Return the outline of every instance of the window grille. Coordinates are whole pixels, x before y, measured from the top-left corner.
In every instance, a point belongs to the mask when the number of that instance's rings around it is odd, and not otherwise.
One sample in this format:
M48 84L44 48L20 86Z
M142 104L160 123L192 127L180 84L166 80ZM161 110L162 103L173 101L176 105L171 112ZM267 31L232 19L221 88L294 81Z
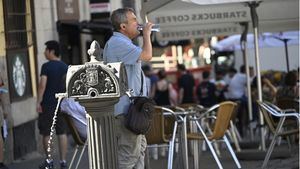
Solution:
M4 16L5 28L6 46L7 50L19 49L23 49L28 47L28 45L32 45L32 42L29 42L28 39L32 40L32 37L28 37L28 35L33 35L28 33L33 31L32 27L31 18L31 11L27 11L26 5L30 5L30 3L26 3L27 0L4 0ZM30 21L30 23L27 22ZM27 26L30 25L30 27Z

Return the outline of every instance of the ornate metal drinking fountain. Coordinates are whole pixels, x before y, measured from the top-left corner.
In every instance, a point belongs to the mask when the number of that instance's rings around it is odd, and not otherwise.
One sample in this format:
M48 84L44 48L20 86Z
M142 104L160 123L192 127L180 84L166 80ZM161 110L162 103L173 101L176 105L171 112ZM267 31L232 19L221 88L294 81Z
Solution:
M66 79L66 97L71 97L76 99L83 106L84 106L87 112L88 130L88 141L89 163L89 169L117 169L117 147L115 134L114 117L114 105L118 102L120 97L127 91L127 76L125 68L122 62L105 64L103 61L96 60L96 56L100 58L100 45L95 41L93 41L88 52L90 56L90 62L88 62L83 65L79 65L69 66Z

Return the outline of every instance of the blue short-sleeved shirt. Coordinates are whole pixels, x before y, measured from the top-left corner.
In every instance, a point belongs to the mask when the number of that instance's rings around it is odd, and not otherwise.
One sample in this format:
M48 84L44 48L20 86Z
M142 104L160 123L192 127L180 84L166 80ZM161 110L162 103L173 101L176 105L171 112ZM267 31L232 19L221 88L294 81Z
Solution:
M141 71L142 73L141 65L141 61L139 60L142 50L141 48L133 44L131 39L119 32L114 32L112 37L109 39L104 48L103 55L104 62L110 63L113 62L122 62L125 66L127 74L128 84L128 88L133 90L133 95L136 96L140 95L141 85ZM123 114L127 113L129 105L129 97L125 95L120 98L120 101L115 105L115 109L114 113L116 117L116 115ZM143 95L146 96L148 91L146 85L145 78L144 76L143 91Z
M65 92L64 89L64 85L63 78L66 74L67 73L68 65L61 61L48 61L42 65L41 72L40 76L44 75L47 76L47 82L45 90L41 104L43 106L56 106L57 102L57 98L56 100L55 95L57 93L61 93Z

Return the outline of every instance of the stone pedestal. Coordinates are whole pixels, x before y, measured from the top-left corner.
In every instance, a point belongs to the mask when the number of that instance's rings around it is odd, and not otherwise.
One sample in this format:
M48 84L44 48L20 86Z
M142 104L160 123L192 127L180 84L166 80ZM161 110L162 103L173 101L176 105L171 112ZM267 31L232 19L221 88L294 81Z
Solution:
M88 101L80 101L81 105L83 105L88 113L87 115L88 127L88 143L89 161L90 169L117 169L117 146L115 134L115 119L113 115L113 106L117 103L118 99L114 99L112 100L100 100L102 101L93 100L92 102Z
M122 63L117 63L105 64L96 60L95 59L99 49L99 45L94 41L91 45L91 49L89 49L89 53L91 56L91 61L82 65L70 66L67 73L66 83L67 97L72 97L79 101L81 105L85 107L87 112L88 128L88 140L89 162L89 169L117 169L117 148L115 130L114 105L118 102L120 97L127 91L127 77L125 69Z

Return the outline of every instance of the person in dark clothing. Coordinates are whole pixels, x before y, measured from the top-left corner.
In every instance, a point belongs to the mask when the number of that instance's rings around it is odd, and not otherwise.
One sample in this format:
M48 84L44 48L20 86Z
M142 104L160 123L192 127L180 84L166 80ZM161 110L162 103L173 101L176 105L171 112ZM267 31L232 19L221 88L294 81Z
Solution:
M157 105L162 106L166 105L170 105L170 95L171 87L172 87L170 83L166 80L166 74L164 70L160 70L158 73L158 78L160 79L156 82L155 87L155 94L154 99Z
M299 86L297 84L297 74L295 72L291 71L285 75L284 84L285 85L280 86L277 91L276 96L276 101L280 100L281 99L299 99Z
M205 107L210 107L216 104L217 102L217 98L215 94L216 92L216 87L213 83L209 81L210 73L211 72L205 71L202 74L203 81L198 85L196 89L196 93L198 98L199 104L200 104Z
M226 83L224 79L224 75L222 71L221 72L220 70L215 72L215 79L211 80L212 84L213 82L216 88L215 95L217 99L217 102L221 102L225 100L224 91L225 93L226 87Z
M276 88L267 77L262 76L261 79L262 98L265 101L267 101L271 103L274 102L274 99L276 95L277 90ZM257 79L257 76L255 76L252 81L251 86L251 92L252 104L253 120L258 120L259 118L259 112L257 103L258 97Z
M63 85L62 80L67 73L68 65L63 62L59 59L60 50L59 49L59 42L51 40L45 43L46 47L44 53L45 56L48 61L42 65L39 82L38 89L37 105L36 109L39 115L38 120L38 126L40 133L43 137L43 146L46 156L47 160L38 167L41 169L47 168L49 169L53 168L53 160L48 158L49 154L48 150L48 142L50 134L51 127L55 110L57 104L57 100L55 97L55 93L61 93L65 92ZM66 123L58 111L57 123L55 127L58 138L60 154L60 163L61 169L67 168L66 162L67 146Z
M195 101L194 97L195 85L195 81L192 75L188 72L183 64L179 64L177 67L179 72L181 73L181 75L178 81L179 89L179 104L190 103L194 103Z

